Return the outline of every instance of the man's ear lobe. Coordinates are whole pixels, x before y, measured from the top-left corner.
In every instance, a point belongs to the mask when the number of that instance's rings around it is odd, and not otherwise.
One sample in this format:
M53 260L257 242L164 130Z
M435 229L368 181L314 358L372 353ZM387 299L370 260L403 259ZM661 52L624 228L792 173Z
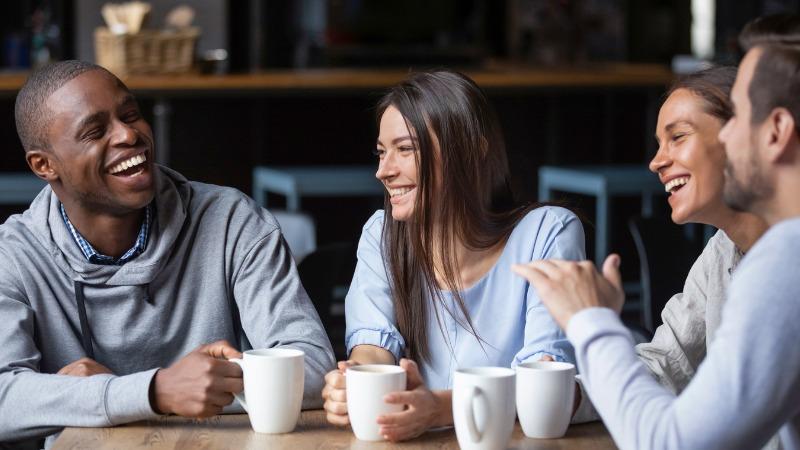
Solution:
M30 168L36 176L50 182L58 179L58 171L52 154L46 150L38 149L33 149L26 152L26 160Z

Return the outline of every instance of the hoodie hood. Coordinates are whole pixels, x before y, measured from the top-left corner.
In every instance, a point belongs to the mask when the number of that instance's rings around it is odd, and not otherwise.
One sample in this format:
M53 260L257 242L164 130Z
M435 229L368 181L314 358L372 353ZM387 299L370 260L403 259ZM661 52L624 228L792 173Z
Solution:
M148 239L145 251L135 258L121 266L93 264L86 259L64 223L59 210L60 201L48 185L42 190L21 218L22 223L47 248L56 264L65 274L75 281L90 285L124 286L150 284L168 262L186 220L188 208L191 200L191 190L187 181L182 175L165 167L156 166L155 176L156 184L155 203L156 213Z

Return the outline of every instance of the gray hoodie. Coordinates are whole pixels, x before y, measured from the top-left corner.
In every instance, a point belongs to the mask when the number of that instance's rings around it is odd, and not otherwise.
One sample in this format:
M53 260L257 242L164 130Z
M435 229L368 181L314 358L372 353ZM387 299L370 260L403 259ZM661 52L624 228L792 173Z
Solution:
M49 187L44 188L25 213L11 217L0 228L0 442L53 434L65 426L103 427L155 417L148 398L149 386L157 368L168 366L202 344L224 339L241 348L292 347L306 352L304 408L318 406L324 375L335 363L328 338L307 295L274 218L245 195L233 189L192 182L167 168L158 168L155 217L144 253L122 266L96 265L88 262L69 233L59 213L59 201ZM86 355L76 299L77 285L84 294L88 331L96 360L116 374L81 377L54 375L60 368Z

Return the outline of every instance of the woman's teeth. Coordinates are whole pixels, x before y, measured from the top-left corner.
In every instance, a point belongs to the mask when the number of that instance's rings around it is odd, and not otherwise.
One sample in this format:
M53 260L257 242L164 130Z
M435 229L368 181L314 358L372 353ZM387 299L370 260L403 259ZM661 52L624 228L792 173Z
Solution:
M689 181L689 177L679 177L681 178L676 178L672 180L665 184L665 191L667 192L671 192L677 188L684 185Z
M394 197L398 196L403 195L414 189L405 187L403 188L389 189L390 197Z
M141 164L145 162L146 158L144 154L140 154L122 162L116 165L109 170L109 173L114 174L118 173L130 168Z

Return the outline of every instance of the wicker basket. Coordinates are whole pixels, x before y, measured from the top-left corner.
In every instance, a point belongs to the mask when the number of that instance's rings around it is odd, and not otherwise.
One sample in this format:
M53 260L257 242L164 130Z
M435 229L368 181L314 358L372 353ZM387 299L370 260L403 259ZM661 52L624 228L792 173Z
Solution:
M199 34L199 28L189 28L184 30L172 31L143 30L136 34L113 34L105 27L95 29L95 47L97 63L118 75L134 74L183 73L191 70L194 57L195 44Z

